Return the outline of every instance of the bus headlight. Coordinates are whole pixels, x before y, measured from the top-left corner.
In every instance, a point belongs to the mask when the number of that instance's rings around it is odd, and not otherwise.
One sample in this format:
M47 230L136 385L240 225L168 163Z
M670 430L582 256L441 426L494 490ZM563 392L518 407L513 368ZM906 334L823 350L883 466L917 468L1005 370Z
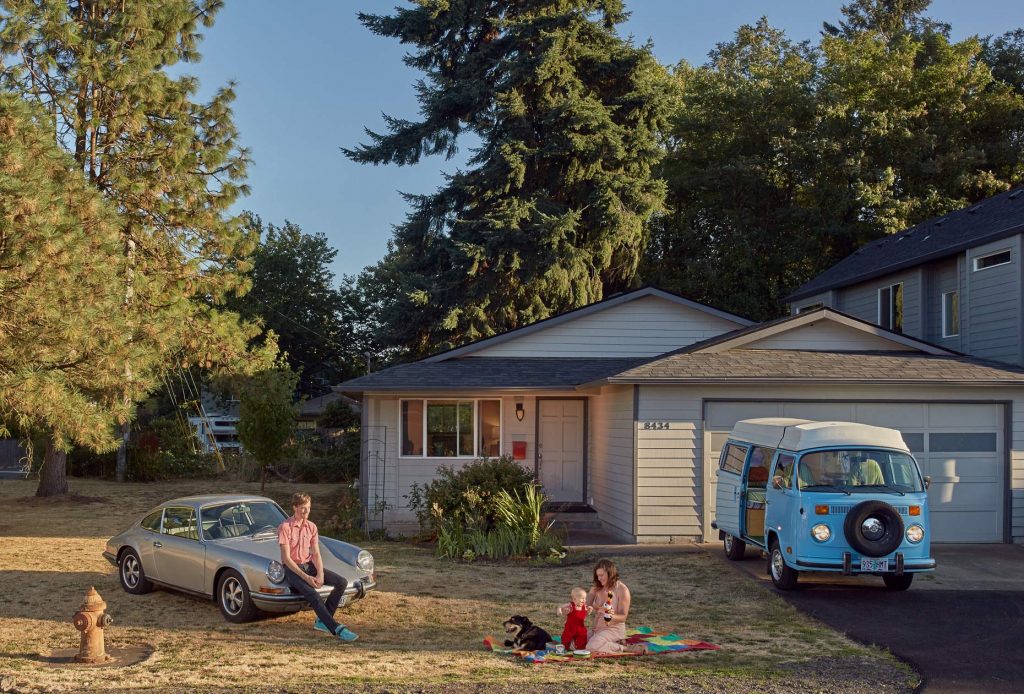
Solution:
M915 544L921 542L924 536L924 529L921 525L913 524L908 527L905 534L908 541Z
M824 524L817 524L811 528L811 534L814 539L819 542L825 542L829 540L831 536L831 531L828 525Z

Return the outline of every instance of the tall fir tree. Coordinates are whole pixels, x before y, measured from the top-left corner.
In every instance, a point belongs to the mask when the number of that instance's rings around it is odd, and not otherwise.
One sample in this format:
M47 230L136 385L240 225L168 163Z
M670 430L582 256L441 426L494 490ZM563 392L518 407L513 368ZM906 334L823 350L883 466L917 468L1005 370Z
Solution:
M664 187L653 171L662 153L658 138L675 99L674 84L646 47L636 47L615 30L627 18L621 0L418 0L388 16L360 14L360 19L373 33L394 38L413 47L405 62L426 75L415 87L422 117L415 122L386 116L387 134L369 132L370 144L344 150L355 162L412 165L427 155L453 156L464 139L474 144L467 168L448 176L444 185L432 195L405 196L413 210L395 232L393 248L377 270L393 284L393 300L386 302L384 319L393 341L416 355L493 335L597 300L633 286L646 239L645 222L662 207Z
M128 262L121 280L124 312L140 318L131 323L131 340L161 355L167 364L185 361L206 366L243 356L247 339L235 316L216 308L226 295L242 286L238 271L247 268L238 258L251 250L254 241L239 219L227 215L228 207L245 191L244 178L249 155L238 143L230 105L234 97L231 86L220 89L208 103L197 100L198 80L188 76L172 77L166 69L177 63L198 61L199 26L211 27L222 0L163 0L159 3L112 0L0 0L0 87L41 104L50 112L56 140L73 156L82 175L114 204L121 218L121 246ZM125 478L124 445L118 453L118 479ZM125 365L123 379L146 378Z
M128 404L141 397L152 384L147 378L160 358L132 336L136 328L123 308L124 296L122 281L126 267L118 216L100 194L82 178L73 159L54 143L48 116L12 95L0 93L0 344L0 435L10 435L13 430L26 439L45 438L45 451L39 495L66 492L65 452L75 444L103 451L117 447L113 425L127 422L132 413ZM126 363L136 378L124 379Z

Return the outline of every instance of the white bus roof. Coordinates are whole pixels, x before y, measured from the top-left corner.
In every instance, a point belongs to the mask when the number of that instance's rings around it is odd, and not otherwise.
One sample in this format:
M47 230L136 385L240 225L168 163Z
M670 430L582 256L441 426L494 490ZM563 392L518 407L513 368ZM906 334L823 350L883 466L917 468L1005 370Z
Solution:
M738 421L735 425L729 438L770 447L779 448L797 452L816 448L840 446L846 447L867 446L895 449L910 452L899 431L892 429L856 423L832 421L819 422L800 419L778 418L762 418Z

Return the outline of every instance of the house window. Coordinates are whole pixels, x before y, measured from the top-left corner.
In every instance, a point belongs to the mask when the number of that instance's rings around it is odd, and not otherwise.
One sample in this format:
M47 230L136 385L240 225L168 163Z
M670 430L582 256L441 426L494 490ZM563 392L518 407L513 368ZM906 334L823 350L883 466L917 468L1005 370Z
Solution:
M903 326L903 282L878 289L878 324L882 327L897 332L902 332Z
M497 456L501 455L501 400L402 400L400 420L402 455L416 457L466 457Z
M959 300L957 291L951 291L942 294L942 336L945 338L959 335Z
M1006 249L980 256L974 258L974 271L982 270L1001 265L1007 264L1011 262L1011 253L1010 249Z
M797 308L797 313L800 314L812 311L823 308L824 304L820 302Z

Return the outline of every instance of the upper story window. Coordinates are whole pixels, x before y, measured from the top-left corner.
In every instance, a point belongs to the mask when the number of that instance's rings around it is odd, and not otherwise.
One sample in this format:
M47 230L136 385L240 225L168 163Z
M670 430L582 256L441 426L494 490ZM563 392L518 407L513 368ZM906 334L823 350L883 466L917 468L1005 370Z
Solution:
M496 457L501 455L501 400L401 400L400 421L402 441L400 455L418 457Z
M975 257L973 261L973 265L974 271L982 270L1001 265L1007 264L1011 262L1011 249L1004 249L995 252Z
M951 291L942 294L942 336L945 338L959 335L959 302L958 291Z
M818 302L797 308L797 314L801 314L823 308L824 304L822 302Z
M878 325L884 328L901 333L903 329L903 283L897 283L878 289Z

